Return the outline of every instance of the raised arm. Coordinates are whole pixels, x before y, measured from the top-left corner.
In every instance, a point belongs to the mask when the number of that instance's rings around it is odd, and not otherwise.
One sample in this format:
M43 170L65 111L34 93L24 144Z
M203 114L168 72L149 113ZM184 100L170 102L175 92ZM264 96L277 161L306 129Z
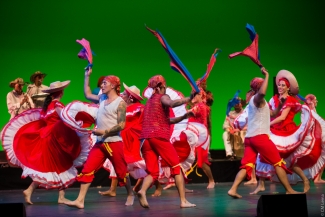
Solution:
M261 69L263 75L265 75L264 81L263 82L258 92L255 96L254 98L254 102L255 106L259 108L264 107L264 106L266 103L264 97L265 97L268 85L269 75L267 71L263 66Z
M91 68L87 71L85 71L84 86L84 95L86 99L91 101L95 103L98 103L99 101L99 96L94 94L92 94L89 84L90 76L91 72L92 74L92 70Z
M161 97L161 101L162 103L165 107L169 107L173 108L184 104L190 102L191 98L189 97L182 98L182 99L173 100L172 101L168 95L165 95Z

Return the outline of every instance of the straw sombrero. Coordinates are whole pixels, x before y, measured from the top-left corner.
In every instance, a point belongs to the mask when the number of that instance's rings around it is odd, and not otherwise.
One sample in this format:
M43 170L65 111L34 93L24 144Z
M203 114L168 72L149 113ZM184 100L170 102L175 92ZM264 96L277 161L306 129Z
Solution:
M25 85L25 83L23 79L21 78L16 78L16 79L10 82L9 85L11 88L14 88L15 84L17 84L17 83L21 85Z
M64 81L62 82L58 81L54 82L51 83L49 88L47 89L42 90L42 92L47 93L51 93L56 92L62 90L67 87L70 83L70 80L66 81Z
M43 73L39 71L38 71L36 72L30 76L30 80L33 84L35 82L35 78L40 75L44 77L48 74Z
M123 84L123 85L126 91L135 98L139 100L143 100L143 99L140 94L140 90L135 86L134 85L129 87L124 83Z
M296 95L299 93L299 88L298 83L295 77L290 71L286 70L280 70L277 75L276 78L276 82L278 85L279 79L284 77L285 78L289 81L290 85L290 90L291 94Z

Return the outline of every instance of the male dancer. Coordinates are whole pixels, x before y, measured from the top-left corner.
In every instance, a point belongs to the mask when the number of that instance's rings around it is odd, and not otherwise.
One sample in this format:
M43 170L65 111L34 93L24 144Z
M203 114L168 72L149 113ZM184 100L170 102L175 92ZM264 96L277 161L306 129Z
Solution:
M280 181L286 190L286 194L297 194L298 192L294 191L289 183L286 173L293 174L285 167L283 159L281 159L278 151L273 142L269 138L268 136L270 132L270 110L266 101L264 98L265 97L268 84L269 75L266 69L263 67L261 68L262 74L265 75L265 79L259 78L254 78L251 82L251 89L248 93L246 98L249 103L247 132L245 138L245 148L244 155L241 162L241 169L238 173L232 186L228 192L228 195L234 198L242 198L242 196L237 193L237 189L240 184L245 178L247 176L249 180L256 161L257 154L259 153L269 162L275 167L275 171ZM279 112L281 105L273 112Z
M166 82L162 75L156 75L149 79L148 86L153 89L153 93L146 103L144 110L143 124L140 139L144 139L143 145L141 150L146 163L148 175L144 178L142 187L137 194L141 206L145 208L150 208L146 198L146 191L159 176L159 169L158 160L159 156L172 168L171 172L175 179L181 202L180 207L182 208L195 207L196 205L187 201L185 197L185 187L183 173L181 170L177 153L170 141L170 124L176 123L187 118L188 114L183 115L183 116L170 119L169 114L169 109L186 103L190 101L192 97L188 97L177 100L171 100L169 96L165 94L166 92Z
M91 150L85 163L81 173L76 177L77 181L81 182L80 190L78 198L74 201L69 201L65 202L66 205L73 206L81 209L84 208L84 203L86 194L94 177L94 173L101 168L107 157L111 161L115 169L120 186L125 186L124 178L127 176L127 165L124 157L123 142L119 132L124 129L126 117L126 104L123 99L119 96L120 92L120 79L114 75L110 75L105 77L101 85L102 93L106 95L107 99L101 102L98 110L96 122L97 128L93 130L93 134L97 135L97 142ZM94 101L99 101L99 96L92 94L89 85L89 76L91 72L91 69L85 73L84 92L87 99ZM128 191L129 195L132 193ZM133 204L133 199L131 205Z

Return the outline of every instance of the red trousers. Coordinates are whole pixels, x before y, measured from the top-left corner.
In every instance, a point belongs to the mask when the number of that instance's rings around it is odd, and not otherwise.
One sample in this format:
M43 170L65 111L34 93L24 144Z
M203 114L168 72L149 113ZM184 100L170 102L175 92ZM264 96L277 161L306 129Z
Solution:
M114 168L116 172L120 187L125 185L124 177L125 179L127 172L127 164L124 157L123 142L119 140L119 142L104 143L100 142L101 143L96 143L90 151L87 159L84 165L81 173L76 177L77 181L85 183L91 183L94 177L94 173L98 171L102 166L107 157L111 161Z
M157 181L159 174L159 156L164 160L169 167L171 167L171 174L173 178L176 175L180 174L181 170L180 171L179 159L176 151L172 144L168 141L164 139L154 138L148 138L147 140L146 138L141 149L143 157L145 161L147 169L147 173L151 175L155 181L156 179Z
M209 154L208 156L209 151L208 148L205 150L202 148L200 147L199 147L195 148L195 149L197 161L197 166L198 168L202 168L203 163L206 163L207 165L211 165L211 164L208 159Z
M282 160L278 151L274 143L272 142L267 134L263 134L252 137L246 138L245 137L245 142L244 140L245 146L244 155L241 161L241 169L246 169L248 179L251 179L252 168L253 169L256 162L257 154L259 153L264 160L268 163L272 165L277 165L282 167L287 173L292 174L292 172L285 167L284 163L281 163Z

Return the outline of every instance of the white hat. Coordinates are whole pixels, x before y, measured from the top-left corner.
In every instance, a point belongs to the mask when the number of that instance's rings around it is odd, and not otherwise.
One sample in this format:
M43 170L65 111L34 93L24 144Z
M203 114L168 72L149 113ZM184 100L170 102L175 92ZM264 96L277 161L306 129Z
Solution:
M62 90L70 84L70 80L66 81L64 81L62 82L58 81L54 82L51 83L49 88L47 89L42 90L42 92L47 93L51 93L56 92Z

